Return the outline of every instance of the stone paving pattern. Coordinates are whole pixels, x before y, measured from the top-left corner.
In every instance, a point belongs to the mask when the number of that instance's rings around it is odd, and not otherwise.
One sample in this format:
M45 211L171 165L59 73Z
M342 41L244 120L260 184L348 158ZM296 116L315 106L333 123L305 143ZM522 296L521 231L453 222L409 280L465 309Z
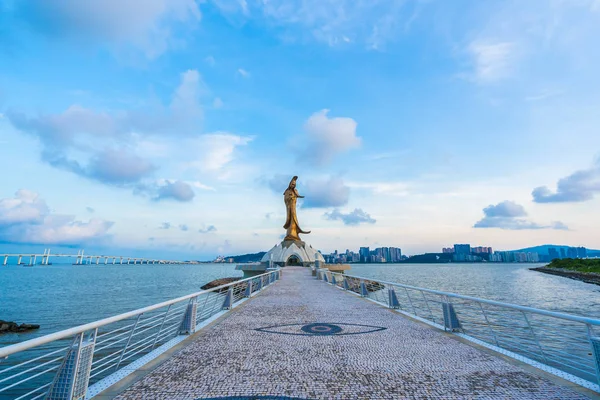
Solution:
M281 281L234 310L220 322L206 329L191 343L117 397L121 399L149 399L264 398L335 399L584 399L583 395L466 344L460 342L437 330L412 321L386 308L316 280L307 268L285 267ZM301 326L317 322L335 324L340 322L343 329L358 332L360 327L351 328L353 323L388 328L362 334L340 335L304 335ZM254 330L271 326L268 332ZM272 326L285 325L280 330Z

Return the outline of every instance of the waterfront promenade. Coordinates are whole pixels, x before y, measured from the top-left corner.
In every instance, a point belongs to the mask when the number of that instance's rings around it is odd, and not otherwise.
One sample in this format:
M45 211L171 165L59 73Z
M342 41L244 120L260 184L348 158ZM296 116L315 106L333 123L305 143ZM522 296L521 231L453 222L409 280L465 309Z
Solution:
M391 310L314 279L307 268L286 267L279 282L196 334L191 343L142 376L130 387L114 386L95 398L141 399L260 398L331 399L394 399L411 398L470 399L583 399L592 392L574 391L573 385L460 341L451 335L407 318ZM329 336L318 333L335 333Z

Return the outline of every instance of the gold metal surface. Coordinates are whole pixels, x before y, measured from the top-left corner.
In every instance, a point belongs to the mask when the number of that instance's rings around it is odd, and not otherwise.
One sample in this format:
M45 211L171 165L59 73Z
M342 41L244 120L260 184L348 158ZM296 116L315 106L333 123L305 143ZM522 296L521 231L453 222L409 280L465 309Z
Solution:
M290 182L288 187L284 193L284 202L286 206L287 218L283 227L287 230L285 240L300 241L299 234L309 234L311 231L304 231L299 227L296 211L296 203L298 198L304 198L304 196L300 196L296 188L296 180L299 178L295 175Z

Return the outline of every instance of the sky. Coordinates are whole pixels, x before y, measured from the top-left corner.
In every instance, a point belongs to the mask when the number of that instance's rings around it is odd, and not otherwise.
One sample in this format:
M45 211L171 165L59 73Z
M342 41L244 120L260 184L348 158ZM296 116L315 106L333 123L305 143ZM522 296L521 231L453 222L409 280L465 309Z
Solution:
M435 252L458 242L510 250L547 243L600 248L600 12L600 0L458 0L450 2L441 0L67 0L0 0L0 252L56 250L112 253L120 255L192 259L266 251L283 238L285 217L283 194L292 176L297 175L301 200L297 212L302 229L313 231L303 239L322 252L384 246L402 247L404 254Z

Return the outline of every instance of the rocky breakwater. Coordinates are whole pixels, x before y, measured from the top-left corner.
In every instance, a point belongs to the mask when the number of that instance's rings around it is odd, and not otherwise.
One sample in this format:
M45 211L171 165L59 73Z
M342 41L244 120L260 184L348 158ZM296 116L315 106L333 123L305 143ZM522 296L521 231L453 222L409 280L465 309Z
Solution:
M530 268L530 270L536 271L548 274L560 276L576 280L582 281L588 283L600 285L600 273L580 272L566 269L558 268L539 267L537 268Z
M529 269L536 271L582 281L588 283L600 285L600 259L556 259L544 267Z
M41 325L33 324L27 324L23 323L19 325L20 324L14 323L16 322L0 320L0 334L5 333L20 333L27 332L33 330L39 329Z

